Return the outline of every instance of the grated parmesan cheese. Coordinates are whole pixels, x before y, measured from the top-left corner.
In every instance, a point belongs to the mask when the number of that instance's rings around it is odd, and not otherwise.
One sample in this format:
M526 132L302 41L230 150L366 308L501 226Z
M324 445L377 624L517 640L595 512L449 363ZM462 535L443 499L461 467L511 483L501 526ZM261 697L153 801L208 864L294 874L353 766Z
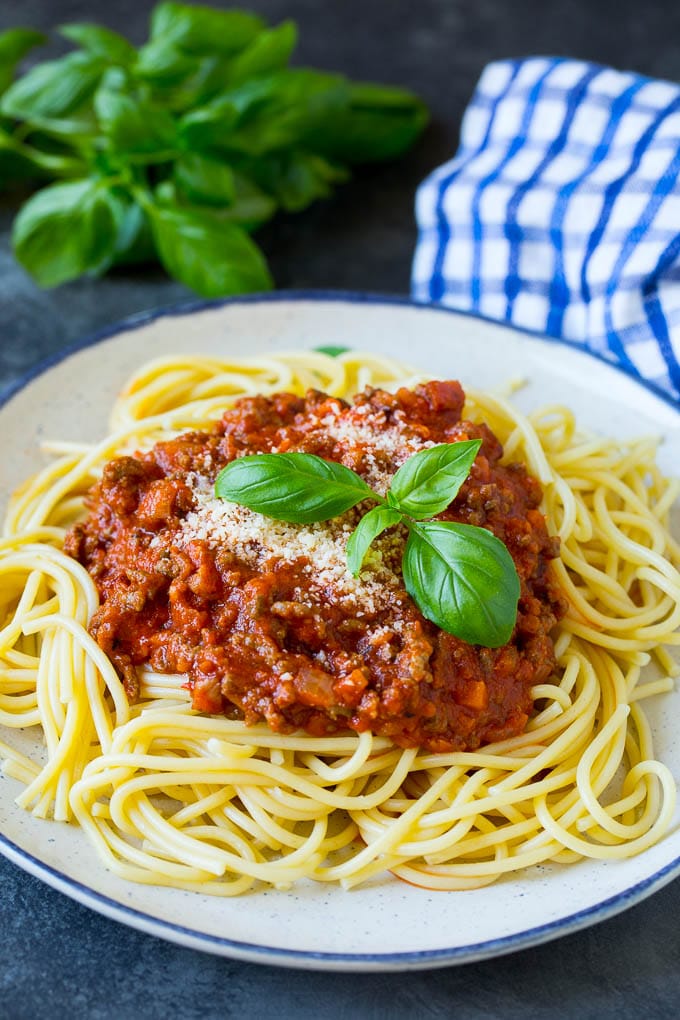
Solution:
M194 540L203 540L212 548L225 547L242 562L255 569L268 569L274 561L292 563L300 559L300 584L294 595L296 601L320 603L329 599L355 611L357 616L376 613L382 608L403 598L404 592L399 566L403 544L402 537L391 532L379 537L369 551L363 568L358 578L353 577L346 566L346 548L349 537L360 516L352 511L330 521L304 525L290 524L268 518L247 508L216 498L207 492L196 492L196 508L184 520L176 540L181 547Z
M297 561L300 581L294 592L294 598L301 603L332 601L349 609L357 616L371 615L406 598L401 571L401 561L405 536L402 528L390 529L373 542L358 579L352 576L346 565L346 544L362 513L356 509L330 521L304 525L281 522L214 496L212 479L192 471L186 481L194 491L195 507L182 522L176 541L182 547L195 540L205 541L212 548L226 548L241 562L255 570L268 570L276 562L293 563ZM306 421L301 445L333 442L342 448L336 452L337 459L356 470L375 491L384 496L396 471L412 454L436 444L423 438L405 422L398 420L386 427L384 413L366 405L343 408L339 404L313 423ZM288 428L283 450L295 450ZM280 452L280 448L273 444L271 452Z
M394 472L414 453L436 445L433 441L424 439L406 422L400 420L385 428L383 414L365 404L347 409L335 408L319 419L317 428L305 427L305 440L319 438L340 444L348 451L342 458L343 463L354 468L375 491L382 495L387 492ZM272 452L280 452L280 448L274 447ZM285 449L290 450L290 446L286 444Z

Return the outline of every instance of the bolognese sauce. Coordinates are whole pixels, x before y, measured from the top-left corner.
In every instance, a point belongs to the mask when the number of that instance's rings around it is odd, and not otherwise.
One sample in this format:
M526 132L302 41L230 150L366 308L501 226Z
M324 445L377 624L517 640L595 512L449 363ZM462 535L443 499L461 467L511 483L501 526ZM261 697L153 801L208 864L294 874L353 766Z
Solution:
M557 540L549 536L540 510L541 488L521 464L501 465L502 446L487 426L462 420L464 393L458 382L431 382L394 393L369 388L351 403L311 390L304 398L285 393L240 399L211 431L193 432L156 444L151 450L109 461L87 501L89 516L69 531L65 550L86 566L97 586L102 604L90 623L93 636L118 669L130 699L138 695L137 667L186 675L194 709L255 722L265 720L274 731L304 730L314 735L370 730L404 746L421 746L436 752L469 749L522 732L532 709L531 687L545 681L556 667L550 630L566 608L548 564L559 553ZM243 454L299 451L343 463L361 475L375 491L385 493L396 470L414 453L431 445L476 438L483 441L469 476L453 502L437 519L486 527L508 546L521 582L517 621L510 643L494 649L468 645L425 619L405 590L400 567L405 535L397 525L374 541L358 579L349 574L344 556L347 539L362 514L362 506L330 521L302 526L274 521L213 496L215 477L225 465Z

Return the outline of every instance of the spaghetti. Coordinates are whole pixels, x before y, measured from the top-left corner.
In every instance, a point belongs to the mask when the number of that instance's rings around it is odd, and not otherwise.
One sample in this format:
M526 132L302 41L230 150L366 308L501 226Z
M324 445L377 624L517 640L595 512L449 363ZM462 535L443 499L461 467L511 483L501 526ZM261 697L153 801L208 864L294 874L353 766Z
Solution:
M66 529L83 514L83 498L111 457L141 449L218 419L226 404L242 396L317 388L335 396L415 381L412 371L385 358L348 352L337 358L305 352L238 362L204 358L166 358L146 366L132 379L112 411L112 435L94 446L53 442L46 447L57 459L14 495L0 546L0 722L7 728L42 727L46 754L32 760L0 741L5 772L25 785L16 802L37 816L80 823L111 870L135 881L234 896L264 882L284 889L302 877L351 887L387 870L414 884L443 890L476 887L538 862L631 856L657 841L669 827L675 806L675 785L669 770L654 758L651 731L641 706L645 698L671 689L677 670L667 648L680 644L680 549L668 530L669 511L680 489L653 465L654 444L647 439L623 444L579 433L570 411L556 406L524 418L503 397L468 392L467 418L488 424L505 447L504 461L522 461L544 486L544 512L551 532L561 538L561 556L552 566L570 608L554 632L559 677L532 689L535 711L523 734L472 751L439 753L395 747L388 739L366 733L320 737L275 733L266 727L193 712L183 677L141 671L139 702L130 705L115 669L86 629L99 601L88 571L61 551Z

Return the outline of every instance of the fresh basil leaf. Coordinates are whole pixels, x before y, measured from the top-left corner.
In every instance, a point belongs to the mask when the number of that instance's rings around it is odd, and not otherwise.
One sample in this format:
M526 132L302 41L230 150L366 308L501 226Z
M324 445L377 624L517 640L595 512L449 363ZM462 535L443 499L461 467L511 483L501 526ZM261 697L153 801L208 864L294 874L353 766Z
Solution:
M200 66L198 59L183 52L170 40L159 38L140 47L137 57L132 69L135 76L149 82L158 87L170 87L179 85L192 75L196 74Z
M192 204L187 201L182 201L182 195L178 193L176 186L172 180L165 180L157 184L153 191L153 199L156 204L160 206L168 207L172 209L177 208L189 209L193 208ZM211 213L215 212L211 209Z
M86 53L74 52L62 58L37 65L10 86L0 102L0 111L7 116L32 121L42 121L66 116L83 104L95 91L105 66L101 58Z
M514 563L505 545L489 531L475 526L444 522L423 522L411 525L402 564L405 587L425 617L444 630L469 643L490 647L498 647L508 642L515 626L520 589L520 583Z
M219 215L222 220L240 224L247 230L253 230L271 218L276 210L277 206L275 201L250 180L235 171L234 175L235 195L233 203L229 206L220 210Z
M36 164L10 149L4 148L0 142L0 187L7 188L18 186L22 190L21 186L38 180L45 175Z
M359 574L369 548L375 538L389 527L398 523L402 520L402 516L398 511L388 507L378 506L373 508L364 515L348 540L346 551L348 568L355 578Z
M264 110L270 109L275 105L281 105L284 101L289 105L297 99L292 93L295 88L295 82L291 76L295 73L289 70L283 70L265 76L261 76L230 86L215 101L226 100L232 103L237 110L240 118L250 118Z
M149 209L152 232L160 260L169 273L202 296L214 297L266 290L273 285L261 250L237 224L220 221L208 210L155 205Z
M322 73L307 69L287 69L271 75L266 79L255 79L230 92L235 102L239 96L242 102L248 96L249 102L237 126L223 142L223 148L253 156L258 156L293 146L302 138L312 137L317 127L338 115L345 107L347 96L347 82L342 76ZM311 143L308 148L315 149Z
M145 72L143 62L135 70L135 75L143 80L150 90L150 97L155 105L181 115L201 107L210 101L228 86L228 69L229 61L219 56L207 57L189 56L171 46L166 53L167 62L164 68L158 65L152 68L150 73ZM157 44L148 44L154 48Z
M327 520L343 513L365 499L377 497L363 480L350 469L339 463L324 460L314 455L301 453L279 453L244 456L233 461L218 474L215 486L215 496L240 504L274 519L303 524Z
M51 185L39 191L26 202L14 221L12 239L16 257L43 287L51 287L75 279L85 273L95 273L101 271L110 259L115 248L119 218L117 205L109 190L91 179Z
M336 126L351 107L403 109L409 104L393 90L355 89L343 76L287 67L296 41L296 26L289 21L269 29L259 15L165 1L154 8L150 41L137 52L124 36L92 23L66 24L59 31L80 49L60 59L43 62L12 83L16 63L32 46L44 41L41 34L19 28L0 35L0 109L0 115L25 122L11 145L0 142L0 180L57 176L80 186L86 173L107 198L85 203L83 219L102 217L102 254L88 240L81 258L76 257L73 244L59 240L55 272L45 272L43 252L25 256L37 264L36 274L57 283L81 271L96 272L122 258L146 257L157 247L167 268L200 292L209 296L270 287L271 281L259 249L245 235L272 215L278 204L289 210L302 209L348 176L341 160L316 146L316 137L337 136ZM34 227L30 217L22 220L18 236L23 250ZM157 212L150 211L151 195L159 185L167 190ZM123 183L134 190L144 209L115 191ZM199 237L210 254L210 265L199 266ZM80 223L73 236L87 233Z
M94 107L100 126L117 152L132 154L162 154L173 148L177 142L175 122L170 114L163 110L157 110L131 94L109 87L105 81L97 91L94 98Z
M210 216L216 223L237 224L250 232L268 220L276 210L276 202L238 173L234 173L235 198L231 205L225 206L210 206ZM154 191L155 199L160 205L187 209L196 208L195 204L178 189L172 180L166 180L157 185Z
M455 497L469 473L481 444L481 440L466 440L448 444L441 444L419 451L408 459L397 471L393 477L387 497L390 504L415 518L432 517L446 509Z
M334 118L316 126L308 142L313 149L330 157L351 163L378 161L396 157L412 145L427 124L429 117L427 109L417 97L405 90L369 84L349 84L348 106Z
M219 149L238 121L241 112L233 99L228 95L217 97L206 105L188 113L179 120L178 131L180 140L186 150L211 153Z
M38 179L46 175L45 171L33 160L22 153L20 144L8 133L0 127L0 186L6 186L12 183L25 183L34 179Z
M352 349L342 346L324 345L313 348L314 351L325 354L331 357L337 357L350 351Z
M91 165L85 158L75 154L73 148L63 141L38 129L32 132L30 145L26 145L18 136L0 128L0 148L7 158L13 153L26 169L25 177L29 179L33 177L51 177L56 176L78 179L91 171Z
M255 15L238 10L217 10L208 6L163 2L154 7L151 19L151 39L168 41L189 53L198 54L219 53L227 56L241 51L266 27L264 21Z
M60 26L58 30L60 34L83 49L93 56L103 58L113 64L128 68L137 59L137 52L130 42L121 35L105 27L89 23L73 23Z
M297 43L297 29L294 21L286 21L277 27L263 31L232 61L229 70L229 80L234 84L255 76L264 75L287 66Z
M233 204L236 194L236 188L233 171L227 164L196 153L183 153L173 166L173 178L179 189L190 199L203 204L221 206Z
M12 28L0 34L0 92L4 92L12 83L17 66L30 50L47 42L47 38L41 33L28 28Z
M306 151L296 149L273 154L243 163L242 167L257 183L266 192L272 195L283 208L291 212L300 211L317 199L331 196L334 185L346 181L349 175L345 168L331 164L322 157Z
M96 119L88 101L75 112L73 117L43 118L38 116L30 118L30 126L36 134L32 133L31 144L34 148L38 141L37 132L41 132L41 139L52 138L60 142L64 148L70 148L72 163L74 146L76 142L84 142L84 148L89 147L92 141L92 136L96 134Z
M335 115L344 107L346 100L346 82L344 78L305 69L287 69L262 77L254 78L224 90L201 108L189 112L180 122L180 134L186 149L258 157L263 154L281 150L294 144L298 138L309 133L318 124Z
M112 260L112 265L137 265L158 260L148 217L144 210L133 200L128 198L122 200L122 214L118 220L118 230Z
M224 89L207 103L195 110L189 112L180 120L180 133L187 149L216 150L238 147L238 141L234 142L232 135L236 127L244 122L250 123L264 109L273 109L274 105L280 102L282 85L285 80L285 76L275 74L250 80Z

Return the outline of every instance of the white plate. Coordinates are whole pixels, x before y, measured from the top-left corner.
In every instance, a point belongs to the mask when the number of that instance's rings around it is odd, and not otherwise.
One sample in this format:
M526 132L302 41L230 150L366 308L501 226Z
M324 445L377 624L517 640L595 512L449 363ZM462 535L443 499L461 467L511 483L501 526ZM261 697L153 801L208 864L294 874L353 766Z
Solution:
M658 845L631 860L536 868L475 892L436 893L415 889L388 877L351 892L309 883L288 892L265 891L230 900L126 883L105 871L80 830L74 827L38 821L15 807L16 782L0 778L0 850L12 861L78 901L121 922L184 945L241 959L317 969L371 970L416 968L480 959L555 938L615 914L663 886L680 872L680 831L677 818L670 834ZM50 363L16 390L0 410L0 470L3 497L41 463L35 444L45 435L67 439L91 438L104 432L107 414L119 386L143 360L165 354L192 351L233 356L334 344L388 354L475 387L492 387L520 374L530 383L516 398L526 408L558 401L570 404L583 424L609 434L663 433L662 463L668 471L680 462L680 416L675 406L604 362L565 345L536 338L478 319L389 299L339 295L284 295L193 307L158 316L142 316ZM659 754L680 779L680 746L673 721L680 717L680 695L668 695L650 710Z

